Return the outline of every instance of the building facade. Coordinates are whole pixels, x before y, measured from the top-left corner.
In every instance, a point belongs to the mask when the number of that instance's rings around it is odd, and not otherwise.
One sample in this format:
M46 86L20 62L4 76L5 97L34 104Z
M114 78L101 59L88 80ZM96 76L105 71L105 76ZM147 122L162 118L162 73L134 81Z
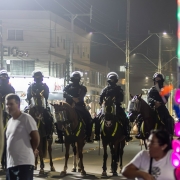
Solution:
M83 76L82 82L87 86L88 91L87 96L89 107L93 113L98 109L97 106L98 96L101 90L106 85L106 75L109 70L106 66L103 66L90 62L90 39L86 36L87 34L84 30L76 26L74 28L73 39L71 40L71 24L64 19L50 12L46 11L5 11L0 11L2 30L3 58L3 66L8 72L11 78L11 82L15 87L17 93L25 99L26 95L26 89L33 80L31 77L31 73L35 70L41 70L44 76L44 80L50 88L50 100L57 100L62 99L62 93L65 83L65 79L67 76L67 69L70 52L70 43L72 41L73 53L73 71L78 70L82 72Z

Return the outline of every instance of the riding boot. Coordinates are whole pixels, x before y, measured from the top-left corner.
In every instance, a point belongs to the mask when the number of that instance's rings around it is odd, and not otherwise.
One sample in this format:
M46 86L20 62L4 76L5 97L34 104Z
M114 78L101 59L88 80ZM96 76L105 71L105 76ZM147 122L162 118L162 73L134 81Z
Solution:
M142 139L140 129L141 131L141 126L142 122L140 120L137 124L138 132L138 134L134 136L138 139Z
M126 122L124 128L125 126L125 133L126 139L125 137L126 142L128 142L132 140L133 139L130 135L130 130L129 121L126 117Z
M94 118L95 128L95 136L94 140L97 141L101 140L100 139L100 120L96 117Z
M55 141L55 143L60 144L64 143L63 139L63 135L61 130L58 129L57 123L55 123L55 125L58 137Z
M91 122L87 122L86 127L86 142L88 143L92 143L93 141L91 139L92 127L92 123Z

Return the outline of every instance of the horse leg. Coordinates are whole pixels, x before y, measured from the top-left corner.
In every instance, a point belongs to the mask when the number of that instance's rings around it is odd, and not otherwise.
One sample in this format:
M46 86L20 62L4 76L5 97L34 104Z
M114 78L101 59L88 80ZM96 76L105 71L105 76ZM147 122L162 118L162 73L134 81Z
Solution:
M50 171L55 171L55 169L53 165L52 156L52 145L53 139L49 139L48 142L48 150L50 162Z
M38 158L39 157L35 157L35 163L34 170L37 170Z
M72 146L74 155L73 160L73 168L71 172L76 172L77 162L76 164L77 155L76 157L77 153L75 143L73 143Z
M102 170L103 168L102 176L104 177L105 176L106 178L107 174L107 171L106 173L107 169L107 160L108 156L107 151L107 143L106 143L102 141L103 143L103 148L104 152L103 157L103 165Z
M40 170L39 174L44 174L44 166L43 153L41 149L40 151L41 147L39 150L40 154L39 152L40 162Z
M64 169L65 170L61 171L60 176L62 176L66 175L67 171L66 171L68 167L67 165L69 157L69 154L70 144L69 144L65 142L65 146L66 150L65 155L65 162Z
M120 142L116 141L113 147L113 145L110 146L111 150L112 157L113 163L113 169L112 167L113 176L117 176L117 151L119 143Z
M125 140L123 140L120 142L119 149L120 147L119 151L119 155L118 153L119 158L119 162L120 164L119 165L120 169L120 173L119 171L120 174L123 167L123 157L125 144Z
M79 163L78 164L80 165L81 169L81 175L84 175L82 176L86 175L86 171L84 170L83 159L83 155L82 150L83 152L84 141L82 140L81 142L77 142L78 151L79 159Z

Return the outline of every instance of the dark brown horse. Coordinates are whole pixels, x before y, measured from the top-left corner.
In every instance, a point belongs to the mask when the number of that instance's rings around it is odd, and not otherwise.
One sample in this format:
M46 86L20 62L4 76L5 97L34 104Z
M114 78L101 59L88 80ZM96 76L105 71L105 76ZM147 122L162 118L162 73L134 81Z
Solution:
M37 89L37 92L32 94L33 96L34 105L31 107L30 108L28 112L35 120L37 124L38 129L40 136L40 143L38 148L39 152L40 164L40 174L44 174L44 162L43 157L44 159L47 155L47 144L48 146L48 150L50 161L50 169L51 171L55 171L52 160L52 154L53 130L53 128L54 130L52 117L49 111L49 114L46 109L45 111L45 100L43 95L43 91L41 92L40 93ZM38 157L36 157L35 162L35 169L37 169L38 159ZM47 134L47 125L48 123L50 131L49 134ZM48 135L48 137L46 136Z
M118 159L120 159L120 168L122 168L122 161L123 151L125 144L125 137L123 132L123 128L122 124L115 114L114 98L110 97L104 99L104 117L102 116L103 117L101 127L101 135L104 153L103 156L103 169L102 176L107 176L107 156L108 158L107 150L107 146L109 145L111 152L112 160L111 165L111 169L114 176L117 176L117 171Z
M58 126L59 129L64 131L65 139L65 146L66 150L65 155L65 159L64 170L60 172L62 173L59 175L63 176L66 175L68 166L67 165L69 157L69 152L70 146L71 144L73 148L74 158L73 168L72 171L75 172L76 172L77 163L76 162L76 157L78 160L78 171L81 172L81 175L86 175L86 173L84 169L83 160L83 148L85 144L85 125L83 121L74 108L73 108L67 103L61 100L59 104L50 104L54 107L55 111L55 115Z
M165 129L170 133L168 134L173 135L174 129L174 120L169 114L168 121L168 129L166 128L164 124L160 119L160 118L155 110L154 110L141 98L142 94L139 95L131 96L132 100L130 102L129 106L130 120L131 122L137 118L138 114L141 114L143 121L142 125L141 126L141 135L144 141L149 137L150 133L151 130L156 129ZM146 142L145 144L145 145L147 149Z

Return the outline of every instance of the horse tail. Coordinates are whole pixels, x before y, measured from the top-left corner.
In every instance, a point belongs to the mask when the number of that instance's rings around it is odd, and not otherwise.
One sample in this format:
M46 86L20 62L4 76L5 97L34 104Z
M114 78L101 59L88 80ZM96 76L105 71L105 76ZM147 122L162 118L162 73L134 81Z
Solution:
M3 113L2 106L0 103L0 158L1 156L3 151L4 143L4 136L5 138L4 131L3 118Z
M44 137L42 139L42 148L43 158L46 158L47 156L47 139L48 138Z

